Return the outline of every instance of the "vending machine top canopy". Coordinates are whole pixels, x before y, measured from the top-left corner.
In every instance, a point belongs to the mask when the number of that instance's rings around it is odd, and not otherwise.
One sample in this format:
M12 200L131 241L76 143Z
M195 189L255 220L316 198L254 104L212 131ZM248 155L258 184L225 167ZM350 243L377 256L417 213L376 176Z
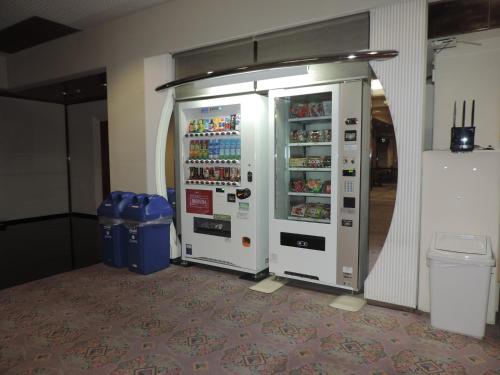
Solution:
M362 51L346 52L338 54L334 54L288 60L282 60L237 67L215 71L209 71L205 73L199 74L168 82L156 88L156 91L161 91L166 89L184 85L201 80L229 76L240 76L244 75L244 81L255 81L260 79L273 78L277 78L277 76L269 75L269 71L278 69L282 70L281 77L288 75L301 74L295 72L290 68L313 65L332 63L344 63L365 62L375 60L384 60L393 58L399 55L397 50L364 50ZM268 75L261 75L264 71ZM247 73L254 73L252 76ZM257 73L262 73L259 75L254 75Z

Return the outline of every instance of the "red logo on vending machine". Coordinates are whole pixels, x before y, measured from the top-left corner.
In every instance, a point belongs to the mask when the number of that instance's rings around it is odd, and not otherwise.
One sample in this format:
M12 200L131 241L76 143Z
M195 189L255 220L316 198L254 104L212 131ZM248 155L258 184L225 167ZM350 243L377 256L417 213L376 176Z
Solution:
M186 189L186 209L187 213L207 215L213 215L213 206L212 191L210 190Z

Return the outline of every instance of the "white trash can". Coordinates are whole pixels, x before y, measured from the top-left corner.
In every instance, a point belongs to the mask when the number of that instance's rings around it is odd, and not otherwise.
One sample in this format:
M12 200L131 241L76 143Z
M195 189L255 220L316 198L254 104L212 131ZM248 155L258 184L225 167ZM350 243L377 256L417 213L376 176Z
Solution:
M427 255L427 264L430 268L431 323L433 327L480 338L484 337L492 268L496 264L491 249L491 241L489 237L478 235L460 235L445 233L434 233L430 249Z

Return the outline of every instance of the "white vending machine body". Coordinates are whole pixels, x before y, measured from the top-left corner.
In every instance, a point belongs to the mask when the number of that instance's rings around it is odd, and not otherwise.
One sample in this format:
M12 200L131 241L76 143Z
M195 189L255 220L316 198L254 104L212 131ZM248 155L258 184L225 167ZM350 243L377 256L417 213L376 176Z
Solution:
M244 95L183 102L177 103L178 165L180 184L179 204L182 234L182 260L216 266L256 274L268 268L268 229L267 210L268 204L267 161L267 99L257 94ZM200 122L207 128L193 128L193 122Z
M368 102L370 92L363 81L269 91L269 122L271 130L269 145L273 158L269 172L270 189L269 198L269 215L270 219L269 248L270 272L280 276L352 290L360 290L366 276L368 207L368 165L369 131L363 131L369 124L369 117L363 108Z

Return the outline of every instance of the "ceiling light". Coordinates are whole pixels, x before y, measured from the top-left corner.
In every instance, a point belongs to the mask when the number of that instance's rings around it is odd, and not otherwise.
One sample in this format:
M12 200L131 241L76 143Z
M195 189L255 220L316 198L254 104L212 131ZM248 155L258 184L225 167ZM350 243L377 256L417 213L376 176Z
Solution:
M356 55L352 54L350 55L348 55L347 58L349 59L353 59L357 57Z

